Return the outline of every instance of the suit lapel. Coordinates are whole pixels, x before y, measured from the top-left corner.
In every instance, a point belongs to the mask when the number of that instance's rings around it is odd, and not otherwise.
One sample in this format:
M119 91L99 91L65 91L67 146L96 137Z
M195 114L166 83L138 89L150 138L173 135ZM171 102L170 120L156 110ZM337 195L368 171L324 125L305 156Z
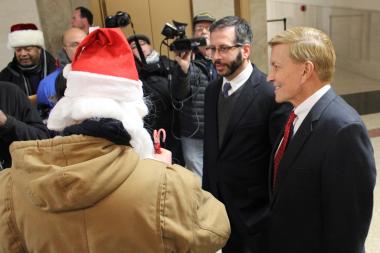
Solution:
M208 111L207 116L213 118L206 119L208 122L207 132L209 140L213 142L211 144L217 151L215 152L219 153L218 128L218 101L219 95L223 81L220 78L215 84L215 85L210 84L207 89L210 89L209 95L210 93L210 98L209 96L210 101L211 102L207 103L208 107L204 109L207 110Z
M323 112L331 101L336 97L335 92L331 89L327 93L323 95L320 99L313 107L302 123L297 131L290 141L282 159L279 166L278 177L278 181L275 187L274 196L275 199L277 191L281 188L281 184L286 180L286 176L292 168L291 166L301 150L307 140L313 132L313 127L320 118ZM272 160L271 165L271 171L273 169Z
M270 158L269 169L269 174L268 172L269 177L268 179L269 193L270 199L272 199L273 191L273 181L274 161L274 157L279 146L281 142L282 138L284 134L284 128L279 135L275 143L274 142L274 147L272 150Z
M234 130L249 107L253 103L254 99L257 94L257 90L254 88L259 84L255 78L257 71L256 66L253 66L253 70L251 76L241 88L240 93L235 102L234 107L230 116L229 122L224 135L223 139L223 143L221 147L221 151L223 150L226 144L229 140Z

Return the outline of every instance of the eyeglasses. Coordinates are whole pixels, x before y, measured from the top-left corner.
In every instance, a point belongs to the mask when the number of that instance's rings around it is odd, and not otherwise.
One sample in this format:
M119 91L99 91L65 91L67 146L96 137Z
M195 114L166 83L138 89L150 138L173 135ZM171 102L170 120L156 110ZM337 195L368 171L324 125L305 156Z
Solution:
M226 54L233 48L238 48L242 46L241 44L234 44L236 45L228 46L221 46L217 48L212 46L208 47L207 46L207 50L210 50L212 55L214 55L217 51L219 55L220 53L221 55Z

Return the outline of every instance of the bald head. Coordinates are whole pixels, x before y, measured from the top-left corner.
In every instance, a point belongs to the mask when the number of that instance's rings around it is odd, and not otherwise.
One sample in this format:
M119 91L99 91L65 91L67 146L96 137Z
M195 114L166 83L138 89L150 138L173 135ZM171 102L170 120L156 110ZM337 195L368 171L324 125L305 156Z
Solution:
M65 51L70 60L71 62L73 58L76 50L81 41L85 38L87 34L82 30L78 28L70 28L64 32L63 37L63 48Z

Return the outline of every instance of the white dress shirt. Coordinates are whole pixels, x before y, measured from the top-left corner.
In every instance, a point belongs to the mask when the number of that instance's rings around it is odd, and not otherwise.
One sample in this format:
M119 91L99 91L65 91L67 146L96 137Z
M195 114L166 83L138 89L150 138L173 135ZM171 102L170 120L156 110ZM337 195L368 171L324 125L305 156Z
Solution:
M230 81L223 77L223 81L222 90L225 83L229 82L231 85L231 90L230 88L228 92L228 96L229 96L235 92L237 90L248 80L252 73L253 69L251 62L249 61L247 65L243 71Z
M293 136L299 128L303 121L309 113L310 111L313 107L326 92L331 88L331 84L326 84L312 95L309 97L294 109L294 111L297 116L294 122L293 123Z

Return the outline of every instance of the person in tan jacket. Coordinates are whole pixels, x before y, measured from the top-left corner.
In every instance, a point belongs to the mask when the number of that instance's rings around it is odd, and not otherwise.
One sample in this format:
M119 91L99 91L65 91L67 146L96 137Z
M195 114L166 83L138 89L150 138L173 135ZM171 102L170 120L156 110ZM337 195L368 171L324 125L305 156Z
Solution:
M98 29L90 34L79 46L72 64L65 71L67 78L67 88L64 96L51 111L48 121L48 128L62 132L62 136L40 141L15 142L10 147L13 163L11 168L0 173L0 252L12 252L75 253L80 252L99 253L122 252L134 253L185 252L213 253L224 246L229 236L230 228L225 207L209 193L202 190L199 178L191 172L180 166L168 164L154 159L153 148L149 135L143 127L143 118L147 111L131 50L122 33L116 29Z

